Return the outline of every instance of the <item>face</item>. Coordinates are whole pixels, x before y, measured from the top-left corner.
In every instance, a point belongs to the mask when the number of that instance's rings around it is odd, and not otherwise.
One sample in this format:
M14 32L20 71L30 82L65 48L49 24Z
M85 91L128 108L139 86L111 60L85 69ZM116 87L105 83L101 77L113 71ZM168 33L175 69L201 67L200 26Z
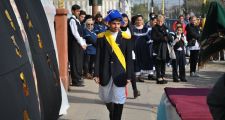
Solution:
M179 19L180 22L183 22L184 21L184 17L182 16L180 16Z
M97 21L101 22L103 18L102 17L98 17L97 20Z
M136 17L135 24L136 26L140 26L144 24L143 18L142 17L138 17L137 19Z
M115 20L110 22L109 23L110 31L113 32L118 32L120 29L120 24L121 24L119 20Z
M195 25L197 25L197 19L198 18L194 17L191 19L191 23Z
M85 15L80 15L79 18L80 22L81 22L85 19Z
M160 26L162 26L164 23L164 18L161 18L157 20L157 24Z
M76 15L74 16L79 17L80 11L80 9L76 9L78 10L74 10L72 11L73 15Z
M187 21L188 19L189 21L190 16L188 13L186 16Z
M126 27L128 24L128 18L127 17L123 17L124 24L121 26Z
M94 26L93 28L94 22L91 20L90 20L86 22L86 26L88 30L93 30Z
M156 25L157 23L157 19L154 19L150 21L152 27Z
M183 29L181 28L177 28L177 34L181 34L183 31Z

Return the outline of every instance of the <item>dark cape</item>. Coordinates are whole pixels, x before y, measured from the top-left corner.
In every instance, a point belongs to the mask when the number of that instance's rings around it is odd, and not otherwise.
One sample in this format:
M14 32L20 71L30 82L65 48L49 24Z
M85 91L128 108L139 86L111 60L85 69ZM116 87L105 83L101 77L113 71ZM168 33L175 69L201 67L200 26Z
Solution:
M41 119L48 120L54 120L58 119L60 107L61 105L61 92L59 74L57 62L56 58L56 54L54 48L51 34L47 19L42 5L40 0L27 0L23 1L19 0L15 0L18 10L21 16L22 21L26 31L30 46L34 65L36 71L36 75L37 77L39 94L41 107Z
M5 120L40 120L41 118L39 108L37 93L35 88L35 84L31 67L28 57L24 42L13 10L8 0L1 0L0 9L0 23L1 27L0 32L1 39L0 44L0 49L1 47L0 53L1 57L0 62L0 92L1 99L0 100L0 119Z

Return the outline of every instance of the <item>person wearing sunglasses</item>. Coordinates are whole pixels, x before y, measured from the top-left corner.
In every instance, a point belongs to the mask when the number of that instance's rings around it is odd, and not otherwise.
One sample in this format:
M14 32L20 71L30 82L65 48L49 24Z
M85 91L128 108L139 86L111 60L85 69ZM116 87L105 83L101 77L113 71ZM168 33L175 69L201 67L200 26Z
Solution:
M96 44L97 36L93 29L94 29L94 22L92 17L90 16L92 15L87 15L88 19L87 17L85 21L84 22L84 33L83 31L84 39L85 39L87 44L87 48L85 52L86 53L86 57L84 59L84 73L86 78L88 79L92 79L94 66L95 59L96 53L96 47L95 49Z

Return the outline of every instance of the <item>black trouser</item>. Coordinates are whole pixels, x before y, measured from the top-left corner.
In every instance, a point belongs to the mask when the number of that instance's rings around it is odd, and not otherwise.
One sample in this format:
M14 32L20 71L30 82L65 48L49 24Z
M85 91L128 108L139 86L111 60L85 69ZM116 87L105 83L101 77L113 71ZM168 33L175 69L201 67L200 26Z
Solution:
M94 62L95 64L96 55L89 55L89 72L91 75L94 71Z
M106 103L106 106L109 112L109 114L110 120L121 120L123 108L123 104L108 103Z
M132 71L131 82L133 90L137 90L136 80L136 76L135 72L136 70L136 66L134 65L137 65L137 61L133 60L133 69L132 67L133 70Z
M86 75L88 73L89 65L88 67L89 63L89 57L87 53L85 52L84 51L84 56L83 63L84 61L83 66L83 75Z
M224 54L224 50L222 50L218 53L220 53L220 60L225 60Z
M82 74L86 75L88 73L92 74L93 72L95 59L96 57L96 55L91 55L85 54L84 57L84 72L83 70L84 73Z
M190 50L190 72L196 72L196 67L198 62L199 54L199 50Z
M156 74L157 80L160 78L165 76L165 65L166 67L165 63L166 65L166 60L162 60L156 59L155 61L156 65L155 63L156 70Z
M131 81L132 87L133 90L137 90L136 80L136 76L134 72L132 75Z
M71 51L71 59L70 63L71 67L71 73L72 83L77 84L81 83L82 82L83 82L81 78L82 77L83 63L83 59L84 51L82 47L76 42L77 43L73 43Z
M178 78L178 72L177 71L179 65L179 78L182 79L180 80L185 79L185 63L186 65L185 55L184 51L175 51L176 59L173 59L172 62L173 76L173 78Z

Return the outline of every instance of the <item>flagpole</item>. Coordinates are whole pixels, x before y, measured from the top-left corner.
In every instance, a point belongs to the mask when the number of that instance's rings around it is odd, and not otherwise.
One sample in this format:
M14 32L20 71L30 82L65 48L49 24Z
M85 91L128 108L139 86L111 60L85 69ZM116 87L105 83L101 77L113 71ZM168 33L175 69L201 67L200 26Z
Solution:
M151 0L151 12L154 12L154 2L155 1Z
M165 3L165 0L162 0L162 15L166 14L165 13L164 10L165 12L165 7L164 9L165 5L164 7Z
M92 15L95 16L97 14L98 10L98 0L92 0Z

